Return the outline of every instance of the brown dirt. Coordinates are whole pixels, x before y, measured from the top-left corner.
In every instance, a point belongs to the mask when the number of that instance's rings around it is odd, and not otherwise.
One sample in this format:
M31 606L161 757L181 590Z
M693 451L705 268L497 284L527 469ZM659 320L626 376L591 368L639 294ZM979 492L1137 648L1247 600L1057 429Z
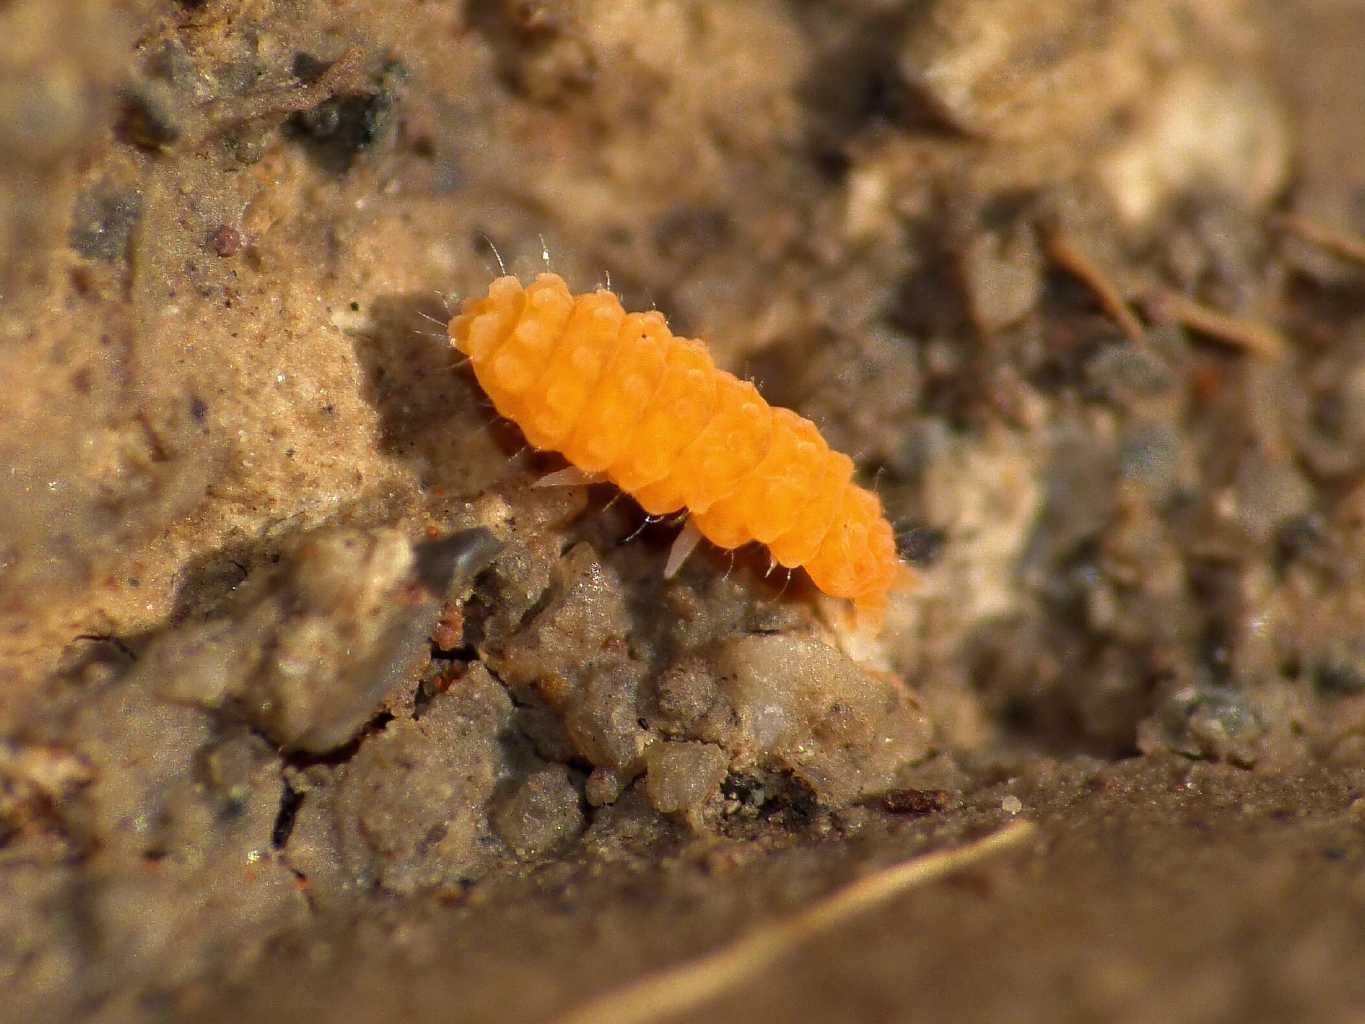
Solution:
M312 0L15 0L0 11L0 653L0 1020L552 1020L648 975L792 925L851 880L1027 819L1037 827L1009 849L817 931L680 1014L602 1020L1365 1020L1365 269L1349 250L1365 233L1365 10L1357 0L928 1L668 0L393 4ZM543 267L541 252L579 290L607 277L632 309L656 306L774 400L811 416L878 489L922 578L873 639L804 583L765 579L762 554L703 551L671 582L659 577L671 530L639 526L639 509L601 489L530 487L557 464L495 419L442 336L448 298L482 291L501 260L524 278Z

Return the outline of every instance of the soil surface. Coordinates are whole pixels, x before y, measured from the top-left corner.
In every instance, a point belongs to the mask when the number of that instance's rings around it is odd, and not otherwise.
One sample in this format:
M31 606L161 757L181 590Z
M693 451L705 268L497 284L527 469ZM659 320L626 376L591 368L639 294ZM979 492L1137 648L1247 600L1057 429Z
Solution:
M0 572L0 1021L448 1021L1365 1021L1365 298L1365 5L1358 0L840 0L597 0L386 3L381 0L14 0L0 10ZM446 336L451 313L504 270L527 280L549 267L582 292L602 283L708 344L716 362L813 420L879 495L916 579L875 634L753 545L732 553L703 546L672 580L661 574L677 524L652 522L608 486L534 487L565 464L498 418Z

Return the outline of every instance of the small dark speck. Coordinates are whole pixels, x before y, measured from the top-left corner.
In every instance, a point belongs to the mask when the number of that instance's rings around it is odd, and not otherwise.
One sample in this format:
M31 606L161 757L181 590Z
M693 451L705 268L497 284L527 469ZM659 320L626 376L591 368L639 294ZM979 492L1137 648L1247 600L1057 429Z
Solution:
M375 91L338 94L309 110L296 112L285 123L286 135L305 145L316 162L333 173L344 174L349 170L360 153L371 148L385 135L408 74L401 64L392 61L383 70ZM312 76L321 77L323 64L302 53L295 61L294 72L301 82Z
M132 588L136 588L140 587L141 582L140 578L135 577L131 577L126 580L127 585Z
M1313 676L1316 687L1321 693L1331 696L1353 696L1365 692L1365 673L1353 664L1347 663L1328 663L1315 666Z
M123 97L115 133L121 141L150 152L164 151L181 137L181 129L176 125L170 110L153 95L130 92Z
M832 181L842 180L847 174L852 165L852 161L847 154L837 149L828 148L817 151L812 155L816 167L825 177Z
M647 719L643 717L637 718L637 723L640 728L646 730L649 728Z
M305 84L311 84L318 81L330 66L329 62L317 58L305 52L300 52L295 55L292 63L291 70L297 80Z
M356 301L352 301L350 304L350 309L354 312L358 312L360 309L360 304Z
M288 842L293 830L298 812L304 800L304 794L296 791L286 782L283 787L283 794L272 831L271 842L274 849L283 849Z
M1329 847L1322 850L1321 853L1324 859L1333 862L1338 862L1346 859L1347 855L1347 851L1338 847Z
M295 454L295 448L288 448L285 452L286 457L292 459Z
M227 224L218 226L210 235L209 240L210 247L217 256L226 258L234 255L241 249L242 239L241 233Z
M201 398L197 396L193 396L190 400L189 408L192 418L197 422L203 422L207 414L208 408L207 403Z
M333 404L329 403L322 407L322 412L327 415L331 415L335 413L335 408Z
M924 567L931 565L938 559L947 541L946 533L940 529L923 525L912 527L897 537L897 547L902 557L913 565Z
M951 800L947 791L937 790L901 789L890 791L882 795L882 806L887 812L895 814L924 814L945 810Z

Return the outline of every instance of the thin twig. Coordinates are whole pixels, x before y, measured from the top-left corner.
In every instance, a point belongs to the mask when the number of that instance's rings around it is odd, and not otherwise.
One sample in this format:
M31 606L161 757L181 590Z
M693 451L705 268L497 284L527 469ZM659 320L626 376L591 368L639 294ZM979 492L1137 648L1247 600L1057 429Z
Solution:
M1299 214L1287 213L1276 216L1275 222L1281 229L1340 258L1365 265L1365 238L1349 233L1340 231L1309 219Z
M1093 292L1100 305L1114 320L1128 339L1137 342L1145 336L1145 330L1111 277L1067 234L1059 229L1047 233L1045 244L1048 255L1054 262L1077 278Z
M709 955L654 973L582 1005L557 1020L556 1024L638 1024L661 1021L710 1001L773 964L807 940L905 892L975 864L1026 839L1036 830L1032 823L1021 819L964 847L928 854L890 867L849 884L808 909L789 918L759 927L746 937Z
M1283 358L1287 350L1287 345L1282 335L1272 327L1260 322L1219 312L1177 292L1166 289L1157 289L1144 298L1144 303L1152 319L1173 321L1201 334L1245 350L1263 358L1275 360Z

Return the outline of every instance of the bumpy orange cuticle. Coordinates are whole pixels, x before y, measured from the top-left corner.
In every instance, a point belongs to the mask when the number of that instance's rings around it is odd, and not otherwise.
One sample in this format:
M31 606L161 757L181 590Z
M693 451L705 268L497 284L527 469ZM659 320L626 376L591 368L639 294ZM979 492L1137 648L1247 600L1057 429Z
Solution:
M518 424L534 448L558 451L591 479L603 474L654 516L687 508L699 533L722 548L735 548L756 540L767 545L776 564L803 568L821 591L852 601L861 624L879 625L891 590L908 577L877 496L853 483L850 458L828 448L815 425L787 409L770 407L752 385L716 368L702 343L673 336L660 313L626 314L617 297L604 289L574 297L558 275L542 274L527 288L507 275L494 281L485 297L466 301L448 326L453 345L469 357L476 377L500 413Z

